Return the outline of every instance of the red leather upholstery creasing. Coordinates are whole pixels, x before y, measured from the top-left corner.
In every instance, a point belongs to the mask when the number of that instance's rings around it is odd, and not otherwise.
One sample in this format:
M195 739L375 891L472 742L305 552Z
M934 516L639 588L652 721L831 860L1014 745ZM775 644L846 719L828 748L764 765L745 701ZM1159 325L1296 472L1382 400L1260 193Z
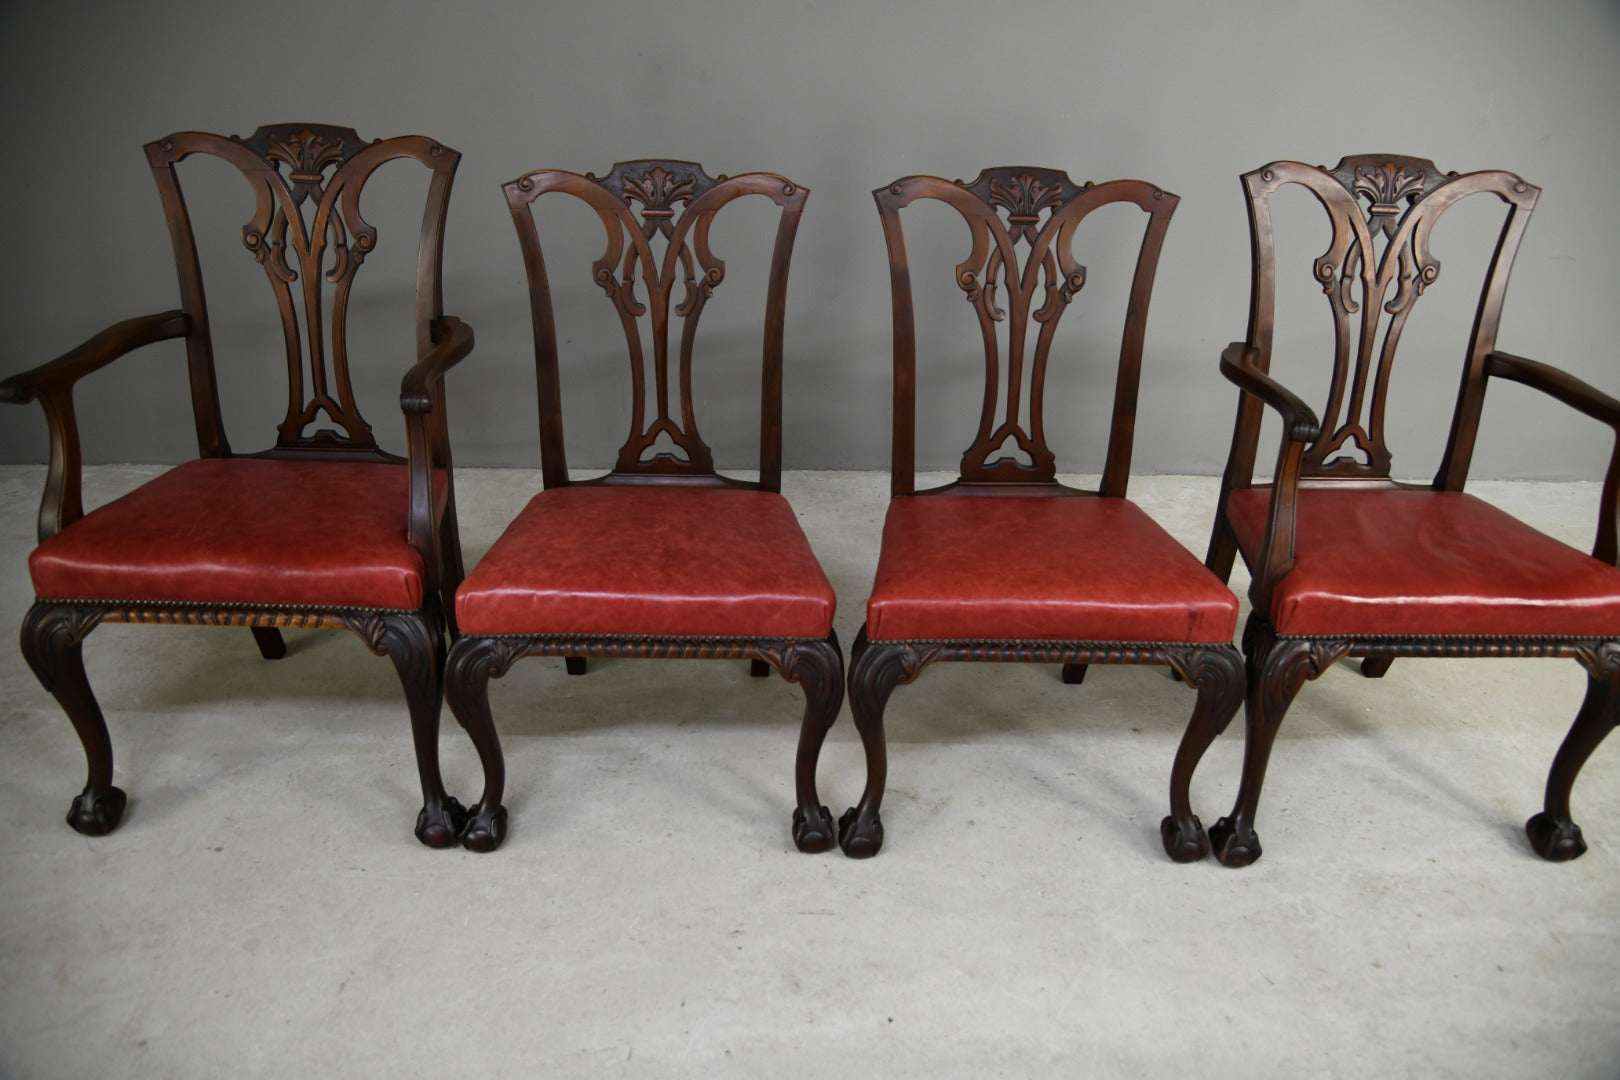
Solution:
M1192 555L1135 505L1120 498L922 496L895 498L888 511L875 583L867 607L867 634L873 640L1065 640L1230 643L1236 627L1238 599Z
M1620 570L1543 534L1476 497L1460 492L1380 488L1320 488L1300 488L1297 501L1295 565L1273 590L1271 619L1278 632L1288 635L1514 635L1620 637ZM1227 513L1246 561L1252 566L1263 539L1270 489L1232 491Z
M243 605L264 604L419 609L423 601L423 559L407 540L408 469L392 464L213 457L183 464L78 520L38 547L29 558L35 593L44 599L173 602Z
M464 634L546 634L700 636L821 639L830 633L836 598L787 501L777 493L750 490L672 486L570 486L544 491L531 500L459 588L456 604L458 625Z

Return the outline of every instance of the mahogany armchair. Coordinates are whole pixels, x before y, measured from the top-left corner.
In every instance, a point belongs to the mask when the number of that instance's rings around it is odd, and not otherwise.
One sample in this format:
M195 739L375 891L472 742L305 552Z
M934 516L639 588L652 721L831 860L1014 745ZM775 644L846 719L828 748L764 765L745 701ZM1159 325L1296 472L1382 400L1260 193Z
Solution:
M50 462L30 571L37 598L22 624L22 649L34 673L65 709L88 755L88 780L66 819L78 832L98 836L117 828L126 807L126 792L113 785L113 756L106 723L87 680L81 654L82 641L100 622L249 626L264 659L284 655L280 626L347 629L394 662L407 695L424 803L414 830L424 845L452 846L464 821L464 809L442 788L437 748L446 605L462 575L441 379L474 345L471 328L441 311L441 252L446 206L459 154L431 140L414 136L366 142L349 128L307 124L265 126L246 139L185 131L145 146L166 214L179 274L181 308L119 323L53 361L0 382L0 401L40 401L49 424ZM240 241L264 269L280 314L289 383L288 408L271 449L235 454L224 430L201 266L176 166L191 155L211 155L237 168L253 192L253 212ZM349 375L346 318L357 272L380 240L359 210L362 187L381 165L401 159L417 162L431 173L416 259L415 358L400 386L408 457L383 452L357 408ZM78 380L140 347L167 339L184 340L199 456L86 515L81 504L79 439L72 396Z
M1079 683L1091 663L1167 665L1197 691L1196 705L1172 768L1169 815L1161 824L1161 840L1172 859L1192 862L1208 853L1208 840L1188 801L1192 764L1234 715L1243 694L1243 665L1233 642L1237 599L1185 549L1126 497L1144 333L1158 257L1178 197L1136 179L1077 185L1061 171L1021 167L985 169L972 183L910 176L874 192L887 240L894 313L894 388L892 497L865 623L852 650L849 694L866 755L868 776L862 799L839 820L839 845L852 858L877 854L885 836L879 813L888 769L882 715L892 691L938 660L1062 663L1064 682ZM1083 491L1060 483L1043 427L1045 382L1055 330L1089 273L1073 253L1075 233L1089 214L1112 203L1138 207L1146 218L1127 303L1106 459L1098 491ZM979 320L985 351L984 397L978 430L962 458L958 479L942 488L918 492L915 483L916 324L900 210L921 199L939 200L961 213L972 245L953 275ZM1027 425L1021 421L1026 366L1029 372Z
M445 697L479 749L486 784L460 838L470 850L494 851L507 833L504 761L489 707L488 684L523 656L565 656L569 674L584 674L588 657L746 658L757 677L775 671L802 686L807 701L798 748L793 838L803 852L823 851L833 843L832 819L815 792L815 768L821 745L843 702L843 660L832 625L836 597L780 489L783 325L789 257L808 190L774 173L713 177L691 161L643 160L615 164L605 176L538 170L503 185L524 256L532 311L539 396L543 486L464 582L455 601L463 635L448 656ZM596 212L606 233L606 249L590 268L625 331L631 371L631 429L610 473L588 481L570 480L564 451L558 344L547 269L531 204L549 191L574 195ZM766 294L763 341L759 480L722 476L698 430L692 382L697 322L726 276L727 266L710 248L710 226L723 207L750 195L769 199L780 211Z
M1580 829L1570 820L1569 795L1581 766L1615 723L1620 703L1620 569L1616 569L1620 450L1609 463L1595 547L1589 556L1537 531L1464 491L1489 378L1525 383L1620 431L1620 402L1553 368L1494 350L1510 266L1540 190L1509 172L1442 173L1431 161L1388 154L1344 157L1333 169L1280 160L1244 175L1252 237L1253 280L1248 337L1222 353L1220 368L1240 389L1237 419L1206 564L1226 578L1239 551L1252 573L1252 612L1243 635L1249 673L1245 759L1235 809L1210 830L1217 855L1228 866L1244 866L1261 856L1254 818L1267 764L1282 718L1303 684L1346 656L1361 657L1363 674L1380 678L1395 657L1574 657L1588 673L1587 697L1551 767L1543 808L1525 826L1534 851L1550 861L1573 859L1586 850ZM1436 222L1449 207L1477 193L1495 196L1507 209L1481 291L1445 449L1432 484L1395 483L1383 424L1396 348L1413 307L1441 275L1428 243ZM1332 225L1331 244L1313 266L1332 313L1335 340L1328 400L1321 417L1271 375L1276 264L1270 200L1287 185L1301 185L1323 206ZM1263 408L1281 416L1282 432L1272 483L1253 481Z

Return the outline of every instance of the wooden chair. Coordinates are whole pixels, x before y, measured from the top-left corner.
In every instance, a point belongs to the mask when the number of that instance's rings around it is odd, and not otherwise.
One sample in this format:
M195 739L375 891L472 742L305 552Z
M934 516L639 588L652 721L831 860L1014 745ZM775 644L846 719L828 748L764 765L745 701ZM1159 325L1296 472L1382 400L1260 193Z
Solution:
M1219 859L1229 866L1244 866L1261 856L1254 818L1269 755L1284 714L1301 686L1346 656L1362 657L1362 673L1380 678L1395 657L1573 656L1589 673L1587 698L1553 763L1543 811L1526 824L1532 847L1549 861L1575 858L1586 848L1568 808L1571 786L1582 764L1615 722L1620 690L1620 569L1616 569L1620 452L1610 462L1592 556L1557 542L1463 491L1489 377L1525 383L1620 431L1620 403L1553 367L1494 350L1511 263L1540 190L1510 172L1443 173L1428 160L1390 155L1347 156L1331 169L1281 160L1244 175L1252 237L1253 276L1248 338L1224 350L1220 369L1241 389L1236 425L1206 564L1226 578L1239 551L1252 571L1252 612L1243 635L1249 669L1246 752L1236 805L1210 832ZM1450 206L1476 193L1493 195L1506 205L1505 219L1486 270L1445 450L1431 485L1394 483L1383 424L1396 348L1413 307L1440 276L1428 242L1438 219ZM1322 419L1270 374L1276 273L1271 197L1286 185L1300 185L1319 201L1331 221L1332 240L1313 270L1332 311L1335 337L1329 395ZM1255 485L1253 475L1264 405L1280 414L1283 430L1272 484Z
M1077 185L1059 170L1004 166L983 171L971 184L916 175L874 192L887 240L894 314L893 498L886 517L876 578L851 659L850 701L866 752L868 778L862 799L839 820L839 844L853 858L876 855L884 838L880 810L887 768L882 712L892 691L938 660L1063 663L1064 682L1079 683L1090 663L1164 664L1197 689L1197 702L1171 774L1171 814L1160 827L1165 850L1179 862L1202 858L1209 844L1187 798L1192 764L1234 715L1244 690L1242 660L1233 644L1238 602L1195 558L1126 498L1144 332L1159 253L1177 197L1139 180ZM1118 364L1110 437L1099 491L1083 491L1060 484L1043 429L1043 392L1054 331L1088 274L1072 252L1075 232L1089 213L1109 204L1135 205L1147 216L1129 297ZM900 210L921 199L939 200L961 213L971 233L971 251L953 272L981 324L985 351L985 392L978 431L962 459L956 482L921 493L915 487L916 340L911 284ZM1029 369L1029 426L1019 423L1025 367ZM1005 354L996 324L1007 322Z
M165 208L179 272L181 308L116 324L58 359L0 383L0 401L40 401L50 428L50 462L30 571L37 597L22 626L22 648L31 668L67 712L86 750L90 777L67 817L76 831L97 836L117 828L126 806L126 793L113 785L113 758L107 728L84 671L80 643L101 622L247 626L266 660L285 654L279 626L341 628L357 633L373 652L393 660L406 690L424 799L415 834L430 847L454 845L465 811L442 787L437 750L445 607L462 575L441 378L474 344L471 329L442 312L440 268L446 205L459 154L425 137L364 141L352 129L308 123L262 127L247 139L184 131L144 147ZM212 155L238 168L252 189L255 210L240 235L247 252L262 265L279 307L291 392L273 448L254 454L233 453L222 420L201 267L175 165L194 154ZM361 190L376 168L397 158L417 161L431 173L417 258L416 358L400 389L408 458L384 453L355 405L344 324L356 273L380 241L359 210ZM72 393L78 380L143 345L177 337L185 342L199 456L86 515L81 509L79 440ZM322 323L323 303L330 310L330 336Z
M539 393L543 491L526 506L463 584L456 601L463 638L452 648L447 668L447 701L478 747L485 772L485 790L470 814L461 842L474 851L494 851L505 836L504 762L488 704L488 683L524 656L564 656L571 674L584 674L587 657L748 658L755 676L774 670L803 688L807 701L798 753L793 839L804 852L825 851L833 842L832 819L815 792L815 760L842 703L843 660L832 626L835 596L780 488L783 324L789 258L808 190L772 173L713 178L691 161L643 160L615 164L605 176L538 170L504 185L524 256L531 300ZM629 352L632 395L630 433L611 472L590 481L570 481L564 451L557 340L548 275L531 204L546 192L567 192L591 206L606 231L606 249L590 270L623 324ZM721 476L696 424L692 379L697 322L726 275L726 264L710 249L710 228L719 210L738 199L758 195L781 208L767 288L763 343L759 480ZM649 404L646 354L651 351L654 398Z

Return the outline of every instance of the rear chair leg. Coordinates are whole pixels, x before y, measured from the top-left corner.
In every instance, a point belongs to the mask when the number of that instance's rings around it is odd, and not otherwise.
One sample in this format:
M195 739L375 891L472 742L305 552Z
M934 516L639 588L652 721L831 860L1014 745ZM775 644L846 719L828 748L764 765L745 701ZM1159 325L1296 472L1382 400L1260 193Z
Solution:
M126 792L113 785L113 755L109 735L101 710L88 683L82 659L81 641L102 619L101 609L35 602L25 617L20 635L23 656L45 689L55 697L72 723L84 749L88 767L87 785L74 800L66 819L69 825L82 834L94 836L106 835L118 827L127 804Z
M284 658L287 651L284 639L278 628L273 626L252 626L251 631L263 659L268 660L276 660Z
M1546 785L1544 810L1526 821L1526 831L1533 849L1544 859L1555 862L1567 861L1580 857L1587 849L1581 830L1570 818L1569 799L1574 782L1585 762L1620 719L1620 643L1605 643L1591 659L1581 658L1589 673L1587 693L1580 710L1553 761Z

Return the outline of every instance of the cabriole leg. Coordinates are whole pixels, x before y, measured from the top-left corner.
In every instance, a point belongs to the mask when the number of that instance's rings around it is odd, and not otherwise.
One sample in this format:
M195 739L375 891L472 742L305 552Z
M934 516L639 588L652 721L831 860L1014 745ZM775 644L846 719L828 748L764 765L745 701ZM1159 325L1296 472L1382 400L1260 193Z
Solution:
M1580 827L1571 820L1569 802L1572 787L1583 765L1620 719L1620 645L1604 647L1588 667L1589 677L1587 692L1580 710L1553 761L1546 785L1544 810L1526 821L1526 832L1533 848L1543 859L1555 862L1567 861L1580 857L1587 849Z
M846 855L853 858L872 857L881 849L884 834L879 811L886 783L886 743L883 726L883 713L888 699L897 685L913 680L923 665L914 649L905 643L872 643L866 638L864 626L854 647L849 678L849 695L854 722L863 742L867 767L866 785L858 805L847 810L839 819L839 844Z
M831 812L820 801L816 785L817 764L824 741L842 706L844 691L843 659L835 633L823 641L794 643L785 649L781 658L782 675L790 681L799 683L805 693L806 705L796 757L795 780L797 805L792 818L792 835L797 849L806 853L820 853L830 849L835 841ZM755 659L754 664L765 664L768 672L770 664Z
M379 616L383 628L372 647L393 661L404 688L411 717L415 753L424 802L413 831L421 843L432 848L454 847L466 819L466 809L445 791L440 768L438 743L441 705L440 682L444 658L444 642L437 623L418 613L393 613Z
M101 610L36 602L25 617L21 634L22 654L45 689L55 697L72 723L87 756L87 782L82 792L74 799L66 819L69 825L82 834L94 836L105 835L118 827L127 803L126 792L113 785L113 755L107 727L86 675L82 661L81 640L101 621Z
M1243 659L1236 649L1226 646L1190 650L1171 661L1178 675L1198 692L1196 706L1175 757L1170 784L1170 814L1161 821L1161 837L1166 853L1176 862L1194 862L1209 854L1210 844L1200 820L1191 810L1189 783L1204 753L1216 737L1226 729L1244 697L1245 676Z
M488 704L488 681L502 675L521 652L499 638L464 636L452 647L446 664L445 698L458 722L468 733L478 752L485 776L484 788L480 800L472 806L459 838L464 847L477 852L490 852L500 847L507 832L507 813L501 802L504 791L504 760Z
M1258 802L1272 745L1286 711L1308 676L1314 675L1310 642L1277 638L1269 625L1251 616L1243 637L1247 659L1246 730L1245 751L1239 790L1232 814L1219 820L1208 832L1217 860L1232 868L1247 866L1261 857L1262 849L1253 827Z

